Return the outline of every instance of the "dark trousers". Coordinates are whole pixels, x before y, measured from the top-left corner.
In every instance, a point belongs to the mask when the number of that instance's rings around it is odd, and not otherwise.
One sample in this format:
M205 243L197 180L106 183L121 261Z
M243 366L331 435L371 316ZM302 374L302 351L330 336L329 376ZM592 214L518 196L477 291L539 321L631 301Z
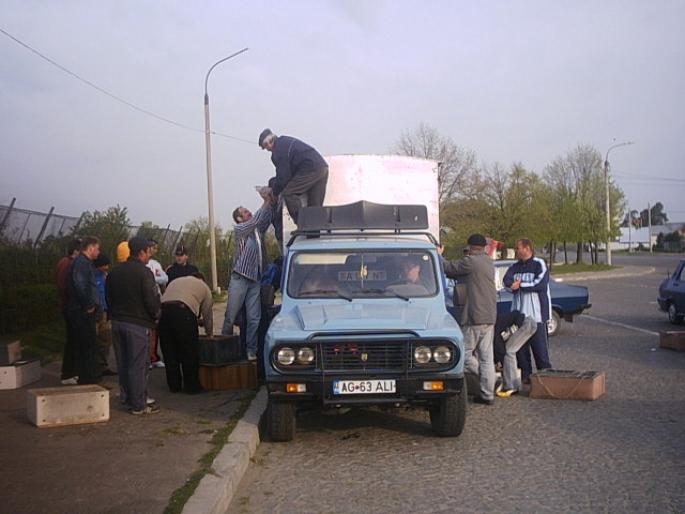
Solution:
M65 323L66 329L66 338L64 346L62 362L61 377L62 380L72 378L78 375L75 347L74 332L68 311L64 310L62 313Z
M528 341L517 353L517 361L521 371L522 379L525 380L532 374L532 364L530 351L532 350L537 370L547 369L552 367L549 357L547 327L546 323L537 323L537 327L536 332L532 335Z
M322 206L324 199L326 190L328 175L328 167L323 169L306 172L300 172L295 174L286 185L281 194L282 194L289 213L295 223L297 224L299 210L303 205L302 203L303 197L306 202L306 206Z
M201 390L198 377L199 367L199 348L197 316L188 308L178 304L163 304L159 327L160 341L165 361L167 382L169 389L173 392L184 390L190 394Z
M89 314L79 309L70 309L68 312L69 323L71 327L73 339L73 349L75 353L76 373L79 377L78 384L93 384L101 381L101 369L99 359L99 354L96 331L96 313Z
M112 320L112 340L115 352L120 389L121 401L126 404L134 410L142 410L146 407L147 395L147 383L150 359L149 344L149 334L151 329L138 325L121 321Z

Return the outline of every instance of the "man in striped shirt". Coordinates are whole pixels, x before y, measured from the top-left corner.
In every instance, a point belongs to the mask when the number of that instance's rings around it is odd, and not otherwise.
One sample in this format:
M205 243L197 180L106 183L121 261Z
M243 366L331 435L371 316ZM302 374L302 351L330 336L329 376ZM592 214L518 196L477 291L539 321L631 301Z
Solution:
M233 210L235 247L233 267L228 288L228 299L222 332L223 335L232 335L234 322L243 305L245 304L247 332L246 336L247 356L248 360L253 361L257 359L257 337L261 314L260 291L260 279L266 268L266 261L263 242L264 235L272 220L272 196L270 188L263 188L259 193L263 200L263 204L254 215L247 209L241 206Z

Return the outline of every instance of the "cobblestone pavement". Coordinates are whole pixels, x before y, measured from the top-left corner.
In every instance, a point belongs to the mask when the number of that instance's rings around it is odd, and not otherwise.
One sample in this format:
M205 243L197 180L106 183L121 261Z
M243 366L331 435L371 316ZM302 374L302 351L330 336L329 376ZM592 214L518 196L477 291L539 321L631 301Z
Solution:
M228 511L233 514L269 512L295 513L430 512L685 512L685 400L685 354L659 349L657 336L580 317L573 323L564 324L562 334L550 340L552 362L558 369L593 369L607 372L607 395L594 402L532 400L525 395L497 400L493 407L470 404L465 431L458 439L435 438L429 428L427 413L419 411L360 410L334 416L313 412L299 414L296 438L292 443L262 443ZM590 285L593 316L655 330L671 328L653 304L660 273L617 282L598 281Z

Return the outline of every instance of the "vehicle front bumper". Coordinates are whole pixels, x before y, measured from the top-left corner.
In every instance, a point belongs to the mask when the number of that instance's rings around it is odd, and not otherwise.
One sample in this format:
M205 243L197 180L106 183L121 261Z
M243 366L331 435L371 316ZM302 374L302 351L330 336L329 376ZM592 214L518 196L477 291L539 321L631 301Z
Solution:
M667 298L660 297L657 297L657 302L659 307L661 311L668 312L669 302Z
M323 406L361 406L384 405L427 405L438 399L460 394L464 386L464 378L435 373L410 376L397 374L360 376L356 375L344 375L332 374L273 376L267 378L267 386L270 399L280 401L290 401L304 404L308 403ZM390 380L395 380L395 393L375 394L333 394L333 382L337 380ZM444 391L425 391L422 384L427 381L444 381ZM298 393L286 393L286 384L306 384L306 392Z
M593 305L591 303L587 303L579 306L577 308L570 311L564 309L563 316L564 320L572 322L574 316L580 314L586 310L590 309Z

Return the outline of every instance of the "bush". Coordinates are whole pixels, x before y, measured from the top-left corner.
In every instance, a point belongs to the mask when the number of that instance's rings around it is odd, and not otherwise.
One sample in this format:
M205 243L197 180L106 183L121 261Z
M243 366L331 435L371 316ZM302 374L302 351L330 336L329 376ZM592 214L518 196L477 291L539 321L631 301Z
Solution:
M37 326L49 323L59 319L60 315L57 305L57 298L56 287L52 284L30 284L4 288L0 292L0 333L4 334L24 331L33 329Z

